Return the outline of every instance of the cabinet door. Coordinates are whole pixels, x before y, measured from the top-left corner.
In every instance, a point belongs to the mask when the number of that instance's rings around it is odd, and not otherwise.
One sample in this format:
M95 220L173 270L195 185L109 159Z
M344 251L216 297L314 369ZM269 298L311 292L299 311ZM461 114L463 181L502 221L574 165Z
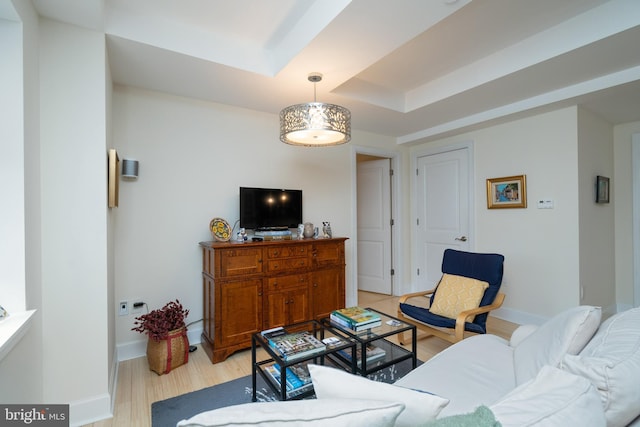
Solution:
M307 287L299 287L285 291L268 293L265 297L264 311L265 315L265 323L264 328L267 329L284 326L291 324L309 320L311 317L310 313L309 294Z
M263 269L262 248L248 248L222 249L220 255L220 268L219 277L228 277L241 276L253 274L262 273Z
M329 316L332 311L345 306L344 267L338 267L318 271L311 273L311 294L312 314L314 319L320 319Z
M215 291L219 302L216 306L220 309L215 314L216 335L215 342L220 345L235 345L243 342L250 343L251 335L262 330L262 279L257 279L221 283Z
M323 242L314 242L312 249L313 266L318 267L334 265L344 265L344 246L343 242L337 242L333 241Z
M309 299L310 300L308 288L305 287L294 290L288 291L288 301L286 305L289 323L296 323L311 320Z

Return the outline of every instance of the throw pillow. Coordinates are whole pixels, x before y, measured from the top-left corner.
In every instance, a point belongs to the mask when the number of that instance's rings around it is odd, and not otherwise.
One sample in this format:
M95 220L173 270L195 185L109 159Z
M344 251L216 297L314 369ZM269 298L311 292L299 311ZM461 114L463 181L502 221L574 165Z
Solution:
M389 402L399 402L405 405L405 409L396 420L396 427L415 427L435 419L442 409L450 402L446 399L424 392L401 387L385 383L373 381L363 377L351 374L339 369L324 366L309 364L309 369L317 399L360 399L383 400Z
M471 278L444 273L436 289L434 299L429 311L434 314L453 319L456 319L460 312L476 308L478 308L485 291L489 285L487 282ZM475 315L467 319L468 322L473 322Z
M562 369L584 377L591 381L599 391L607 420L607 425L614 426L627 425L640 415L640 335L638 331L640 324L640 308L635 308L615 315L603 322L595 336L578 356L565 356L562 365Z
M559 367L565 354L576 354L580 352L591 338L599 326L601 315L601 307L583 306L578 306L565 311L555 316L520 341L514 349L514 362L517 384L521 384L535 377L542 367L546 365Z
M490 406L497 420L504 426L512 426L525 427L529 426L544 427L561 427L570 426L593 427L601 427L606 425L605 417L597 391L591 382L584 378L571 374L550 366L544 366L535 378L515 389L498 402Z
M393 427L396 419L403 409L404 404L357 399L350 400L338 399L326 399L324 400L311 400L267 402L250 403L230 406L200 413L189 419L178 422L177 427L189 427L204 426L208 427L237 426L253 426L274 427L287 426L296 427L302 424L312 427L323 427L329 425L333 427Z
M495 418L491 410L483 405L477 408L473 413L454 415L442 418L427 423L425 427L500 427L501 425Z

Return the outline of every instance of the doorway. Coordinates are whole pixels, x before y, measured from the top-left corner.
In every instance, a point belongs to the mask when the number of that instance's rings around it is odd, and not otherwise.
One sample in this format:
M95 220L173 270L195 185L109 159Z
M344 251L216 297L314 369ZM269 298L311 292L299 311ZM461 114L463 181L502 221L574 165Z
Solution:
M392 207L392 177L393 171L390 158L364 154L356 154L357 172L356 184L357 188L357 261L358 269L357 276L358 290L388 295L393 295L393 250L392 246L393 230Z
M472 147L470 142L452 147L445 147L438 150L419 153L415 158L415 207L416 221L414 225L416 239L414 248L416 268L414 272L416 291L433 289L441 276L441 267L444 250L448 248L466 251L471 247L472 237L473 194Z

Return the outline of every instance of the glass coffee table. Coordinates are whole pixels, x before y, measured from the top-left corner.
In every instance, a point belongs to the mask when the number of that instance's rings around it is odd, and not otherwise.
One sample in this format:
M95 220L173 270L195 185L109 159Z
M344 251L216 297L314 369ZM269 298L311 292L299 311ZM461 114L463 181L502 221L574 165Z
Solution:
M283 328L290 334L305 331L312 335L319 340L332 339L324 349L305 356L286 359L275 349L270 344L268 337L262 336L266 331L254 334L252 338L252 401L257 401L257 376L260 375L280 400L301 399L311 396L314 392L306 365L310 363L323 365L327 362L337 360L341 357L343 362L338 366L351 373L356 373L356 356L357 342L330 324L324 324L315 320L288 325ZM352 362L344 362L344 360L352 360ZM265 352L259 352L260 347ZM280 379L286 378L287 382Z
M353 365L351 358L347 352L333 352L329 356L332 362L336 363L353 372L363 376L368 375L405 360L411 359L413 370L417 367L416 327L372 308L365 308L380 315L381 325L373 328L357 331L333 322L329 318L325 318L320 321L323 326L334 329L351 338L357 345L356 354L357 362L354 370ZM411 349L405 348L387 339L404 332L411 332ZM369 349L367 357L360 356L366 354Z

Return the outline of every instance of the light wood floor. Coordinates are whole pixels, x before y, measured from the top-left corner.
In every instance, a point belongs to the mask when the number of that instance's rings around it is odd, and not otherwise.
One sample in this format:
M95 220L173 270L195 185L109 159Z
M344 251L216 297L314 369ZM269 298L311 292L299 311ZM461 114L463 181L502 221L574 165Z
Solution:
M245 376L251 374L251 360L250 349L236 353L223 362L213 365L199 345L197 350L189 355L189 362L165 375L160 376L149 370L146 357L124 361L119 364L118 380L113 418L86 425L90 427L137 426L151 426L151 403L162 400ZM359 292L359 305L374 308L391 315L395 315L398 298L373 293ZM449 343L434 337L418 340L417 349L418 360L425 361L449 346ZM489 316L488 325L489 333L508 338L518 325Z

